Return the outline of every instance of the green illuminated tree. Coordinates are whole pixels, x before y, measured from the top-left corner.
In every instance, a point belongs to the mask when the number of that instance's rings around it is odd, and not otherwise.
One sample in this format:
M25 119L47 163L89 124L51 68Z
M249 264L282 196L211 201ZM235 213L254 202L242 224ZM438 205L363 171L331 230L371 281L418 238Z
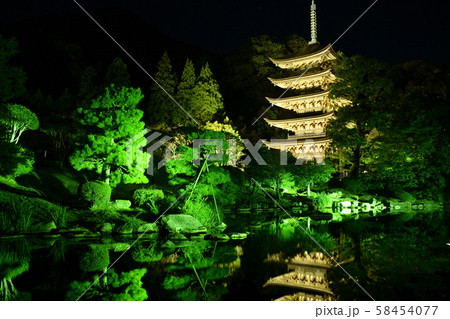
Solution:
M15 56L18 52L18 44L15 38L6 39L0 34L0 102L4 102L9 101L14 98L20 96L25 93L25 87L26 75L21 67L11 66L9 63L11 58Z
M90 106L78 109L81 118L80 123L85 126L87 133L83 140L78 142L76 151L70 158L70 162L76 170L88 170L95 171L108 184L114 186L121 182L126 183L143 183L148 181L141 168L146 169L146 153L137 149L133 151L133 163L141 165L128 165L127 158L127 142L144 129L144 122L141 121L144 113L137 107L143 96L139 88L137 89L124 87L117 89L112 85L105 89L105 93L97 99L93 100Z
M368 136L372 130L383 125L386 120L386 100L392 89L392 83L384 76L386 71L386 65L374 59L367 58L360 56L354 56L350 57L344 57L336 62L334 67L336 72L337 80L332 86L330 92L330 97L337 100L342 99L349 101L348 105L339 108L336 113L336 118L329 121L327 128L327 134L333 141L333 145L339 148L348 150L352 155L352 162L351 175L356 177L359 173L361 160L364 156L367 149L371 147L368 142Z
M181 78L180 82L178 86L176 97L181 106L187 110L191 108L190 104L191 106L194 90L196 83L196 78L194 65L191 60L187 59ZM178 106L177 108L173 108L172 116L174 124L182 124L187 118L188 120L188 115L183 112Z
M302 37L296 34L289 34L286 38L285 42L286 44L286 48L290 53L294 53L297 52L308 45L307 41Z
M448 132L448 118L450 109L448 100L449 74L447 69L422 61L412 61L394 67L387 75L394 81L395 87L390 103L391 114L384 126L380 128L379 136L375 139L375 147L371 154L374 160L374 164L378 177L389 180L409 188L427 192L436 196L445 186L446 178L450 169L449 165L450 147Z
M68 291L66 295L66 300L77 300L83 293L82 300L120 301L143 301L148 299L147 291L142 287L142 282L141 280L147 271L144 267L143 269L136 269L126 272L116 273L113 268L108 271L108 285L96 279L99 277L95 276L86 281L75 281L70 283ZM96 283L91 287L92 282Z
M22 133L27 130L37 130L39 127L39 121L35 113L34 113L24 106L16 104L8 104L1 107L0 121L8 128L9 132L9 142L17 144Z
M116 57L108 67L106 71L105 78L105 86L109 86L113 83L117 88L124 87L128 87L131 85L130 76L127 70L127 66L120 57Z
M79 101L79 105L84 105L89 103L97 94L99 89L98 88L96 82L97 71L92 67L90 66L85 69L81 75L78 89L77 100Z
M173 110L180 107L167 95L174 96L177 84L177 78L175 73L172 69L171 61L167 53L165 51L160 61L158 62L157 71L154 77L159 84L154 83L151 85L151 89L149 107L149 119L152 124L160 124L164 123L169 125L178 124L174 122L172 118Z
M190 103L188 111L194 119L203 123L212 120L214 115L219 111L223 110L223 99L219 89L218 82L213 77L213 75L207 62L202 68L196 82L191 103Z

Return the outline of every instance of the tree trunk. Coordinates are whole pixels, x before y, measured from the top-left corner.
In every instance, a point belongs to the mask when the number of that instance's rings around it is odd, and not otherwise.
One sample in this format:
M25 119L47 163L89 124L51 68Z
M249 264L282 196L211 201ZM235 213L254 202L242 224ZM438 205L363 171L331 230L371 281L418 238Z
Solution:
M354 177L358 177L359 173L360 166L361 152L361 147L359 144L354 150L352 165L350 176Z
M105 177L105 183L109 185L110 183L110 178L111 168L108 164L108 166L106 166Z
M307 197L309 198L311 194L310 191L310 184L312 183L308 183L307 190Z

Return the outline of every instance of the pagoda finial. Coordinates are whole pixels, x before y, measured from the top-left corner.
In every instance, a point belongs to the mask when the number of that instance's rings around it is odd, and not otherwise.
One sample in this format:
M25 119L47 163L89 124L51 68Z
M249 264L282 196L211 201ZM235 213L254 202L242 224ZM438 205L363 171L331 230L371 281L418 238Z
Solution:
M312 0L311 9L311 41L307 44L313 44L318 43L317 38L317 26L316 9L316 5L314 1L315 0Z

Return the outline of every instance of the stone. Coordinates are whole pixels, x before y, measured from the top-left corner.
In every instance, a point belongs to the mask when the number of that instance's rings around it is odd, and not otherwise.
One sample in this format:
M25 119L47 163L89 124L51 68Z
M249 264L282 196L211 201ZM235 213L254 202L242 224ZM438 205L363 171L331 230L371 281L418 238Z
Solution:
M147 224L140 225L137 230L138 233L144 233L158 232L158 227L156 223L145 223Z
M131 201L127 200L123 200L117 199L119 200L115 200L115 204L118 209L129 209L131 206Z
M247 238L247 234L245 233L235 233L231 234L231 239L235 240L239 240Z
M175 215L166 215L162 217L162 223L169 232L174 233L191 234L206 233L207 229L196 219L192 216L184 214L179 214Z
M113 243L111 248L115 251L113 252L122 252L128 250L130 248L130 244L126 243L116 242L118 243Z
M131 234L133 233L133 229L129 226L125 225L122 225L115 228L114 232L120 234Z
M50 233L53 229L57 229L57 228L56 224L52 221L50 222L42 222L34 224L30 227L29 233L35 233L33 234L42 233Z
M225 223L221 222L222 223L214 227L214 229L220 232L223 232L227 227L227 225Z
M173 241L187 241L188 239L187 237L179 233L177 233L172 236L169 238Z

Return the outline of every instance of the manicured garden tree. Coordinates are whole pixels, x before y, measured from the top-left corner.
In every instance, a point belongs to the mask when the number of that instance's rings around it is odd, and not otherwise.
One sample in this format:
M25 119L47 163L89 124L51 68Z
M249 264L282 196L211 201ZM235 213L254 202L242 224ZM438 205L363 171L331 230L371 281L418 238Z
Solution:
M15 38L6 39L0 34L0 102L5 102L9 101L14 98L20 96L26 92L24 84L26 80L26 75L21 67L11 66L9 63L10 59L15 56L18 52L18 44Z
M35 113L30 110L24 106L16 104L6 104L1 107L0 121L8 128L9 132L9 142L17 144L22 133L27 130L37 130L39 127L39 121Z
M130 143L129 141L144 129L144 122L141 121L144 113L137 107L143 96L139 88L135 89L124 87L117 89L113 85L105 89L105 93L97 99L93 100L90 106L79 108L80 123L85 126L86 134L83 139L76 144L77 149L70 158L70 162L76 170L88 170L96 172L105 182L113 187L120 183L143 183L148 182L145 172L148 163L146 153L134 147L132 152L133 162L127 161L127 147Z

